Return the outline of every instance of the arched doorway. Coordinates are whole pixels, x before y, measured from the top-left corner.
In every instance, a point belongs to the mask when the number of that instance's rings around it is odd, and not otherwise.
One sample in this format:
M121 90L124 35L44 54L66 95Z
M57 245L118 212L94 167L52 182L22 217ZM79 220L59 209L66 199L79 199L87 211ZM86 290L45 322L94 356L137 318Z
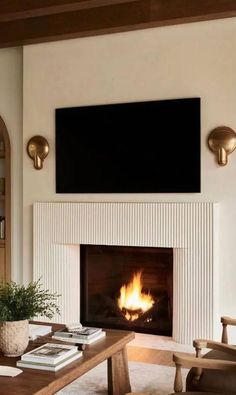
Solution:
M5 124L3 120L0 115L0 281L6 282L10 281L11 277L11 159L10 140L8 132Z

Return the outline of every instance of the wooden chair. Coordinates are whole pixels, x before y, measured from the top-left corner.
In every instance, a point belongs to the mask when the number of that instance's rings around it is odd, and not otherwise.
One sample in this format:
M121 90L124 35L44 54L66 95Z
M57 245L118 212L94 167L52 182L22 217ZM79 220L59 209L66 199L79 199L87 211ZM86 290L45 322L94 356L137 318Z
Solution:
M222 317L221 322L223 326L222 338L222 342L216 342L208 340L194 340L193 344L196 350L196 357L189 356L184 356L174 352L173 359L176 365L176 372L174 386L175 393L183 392L183 387L181 369L182 367L191 368L186 379L186 391L204 392L208 392L226 394L236 394L236 347L228 344L227 325L232 325L236 326L236 320L228 317ZM203 348L208 348L212 350L202 357L201 352Z

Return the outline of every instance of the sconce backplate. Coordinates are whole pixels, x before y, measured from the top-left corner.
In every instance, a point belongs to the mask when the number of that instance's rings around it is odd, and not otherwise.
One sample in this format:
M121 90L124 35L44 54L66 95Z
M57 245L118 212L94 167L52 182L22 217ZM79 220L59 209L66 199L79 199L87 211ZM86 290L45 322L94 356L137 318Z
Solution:
M31 138L28 142L27 147L27 152L30 158L32 158L34 162L34 166L38 171L38 169L42 169L44 160L47 156L49 152L49 146L48 142L43 136L37 135Z
M232 128L224 126L220 126L220 127L215 128L210 134L208 138L208 143L209 147L213 152L217 154L217 160L219 164L219 165L223 166L227 164L228 160L228 155L232 152L233 152L236 147L236 134Z

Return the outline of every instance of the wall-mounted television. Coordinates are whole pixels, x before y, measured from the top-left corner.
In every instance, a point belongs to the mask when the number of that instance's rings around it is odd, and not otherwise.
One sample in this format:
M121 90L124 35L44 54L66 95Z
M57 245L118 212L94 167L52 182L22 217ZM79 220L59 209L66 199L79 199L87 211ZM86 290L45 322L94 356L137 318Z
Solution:
M187 98L170 100L152 101L86 106L56 109L56 193L171 193L200 192L200 140L201 136L200 117L200 98Z

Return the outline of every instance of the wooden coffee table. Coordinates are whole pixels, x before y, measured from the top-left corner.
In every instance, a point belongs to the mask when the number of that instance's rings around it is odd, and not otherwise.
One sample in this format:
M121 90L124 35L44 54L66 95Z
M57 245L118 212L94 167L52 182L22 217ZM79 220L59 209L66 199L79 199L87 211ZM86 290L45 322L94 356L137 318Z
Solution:
M49 395L53 394L98 365L102 362L108 360L108 391L109 395L123 395L131 391L129 377L127 355L126 350L126 346L135 336L133 332L114 330L106 330L106 337L91 345L87 345L82 357L78 360L70 364L56 373L47 371L30 369L23 369L23 373L13 378L9 377L0 377L0 395ZM16 366L16 361L21 358L12 358L0 356L0 365ZM42 342L42 336L39 341L30 342L29 349L37 348ZM51 341L49 336L43 338L43 342ZM52 329L56 330L63 325L57 325Z

